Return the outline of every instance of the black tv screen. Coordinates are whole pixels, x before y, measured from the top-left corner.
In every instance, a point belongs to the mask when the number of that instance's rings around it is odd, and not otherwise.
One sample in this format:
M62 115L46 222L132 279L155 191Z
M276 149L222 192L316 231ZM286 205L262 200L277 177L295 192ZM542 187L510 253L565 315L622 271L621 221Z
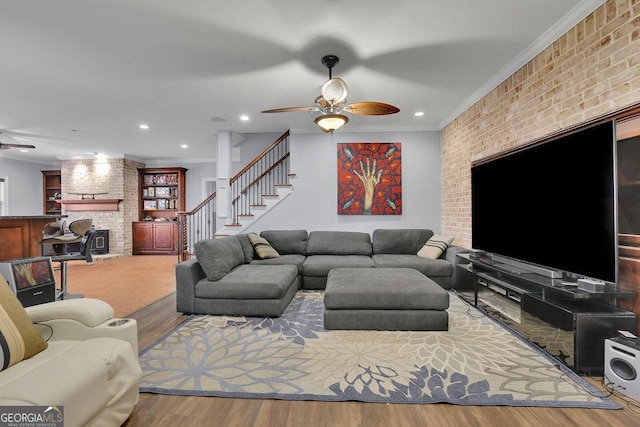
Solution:
M615 130L613 121L600 124L485 162L479 162L472 167L472 248L577 275L616 283L617 272L616 156Z

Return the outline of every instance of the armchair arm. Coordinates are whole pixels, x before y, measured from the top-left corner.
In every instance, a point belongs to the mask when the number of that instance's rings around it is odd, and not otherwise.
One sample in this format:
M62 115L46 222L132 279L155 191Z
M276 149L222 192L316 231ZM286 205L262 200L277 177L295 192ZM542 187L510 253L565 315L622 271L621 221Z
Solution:
M78 299L58 301L26 307L25 310L34 324L64 319L78 322L88 327L94 327L113 317L115 313L113 309L108 303L95 299L86 298L82 299Z
M195 309L194 305L195 301L195 285L202 279L206 277L197 259L192 259L178 263L175 268L176 280L176 289L177 311L186 314L194 313Z
M121 339L130 343L136 354L138 350L137 333L137 322L133 319L114 319L114 309L107 303L97 299L83 298L59 301L26 307L25 310L41 335L48 341L71 340L83 340L100 337L111 337Z

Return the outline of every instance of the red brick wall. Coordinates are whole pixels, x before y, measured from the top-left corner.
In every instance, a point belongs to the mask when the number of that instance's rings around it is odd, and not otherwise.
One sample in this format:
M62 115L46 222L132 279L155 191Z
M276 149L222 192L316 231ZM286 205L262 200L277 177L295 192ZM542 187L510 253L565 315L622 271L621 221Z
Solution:
M144 167L144 164L126 159L86 159L84 160L61 160L61 167L63 199L81 199L80 195L70 193L108 193L103 195L97 195L96 198L115 199L124 199L119 205L118 211L88 211L62 212L68 215L67 224L75 219L92 218L95 227L109 229L109 244L110 254L127 255L132 255L132 228L131 221L138 221L138 178L137 167Z
M441 130L442 158L442 233L456 237L456 244L471 247L471 213L470 168L473 161L526 143L571 126L636 103L640 102L640 0L610 0L562 36L527 64Z

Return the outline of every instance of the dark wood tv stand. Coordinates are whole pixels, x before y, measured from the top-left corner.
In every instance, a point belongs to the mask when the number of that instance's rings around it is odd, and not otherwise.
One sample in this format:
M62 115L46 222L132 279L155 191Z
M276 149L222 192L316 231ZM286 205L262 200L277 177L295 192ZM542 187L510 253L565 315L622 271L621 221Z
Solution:
M610 284L606 284L604 292L589 292L565 285L565 280L548 278L538 274L512 270L499 264L473 257L466 253L457 255L468 261L459 266L469 270L473 275L473 292L461 292L462 296L526 338L578 373L590 375L602 375L604 368L604 339L619 336L618 330L624 330L637 334L635 313L615 307L618 299L635 297L635 292L623 291ZM513 314L508 313L510 307Z

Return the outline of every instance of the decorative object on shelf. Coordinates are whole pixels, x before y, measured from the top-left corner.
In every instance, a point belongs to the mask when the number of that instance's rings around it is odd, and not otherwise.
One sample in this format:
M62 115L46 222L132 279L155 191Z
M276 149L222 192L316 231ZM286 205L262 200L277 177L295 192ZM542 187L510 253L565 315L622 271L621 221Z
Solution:
M169 197L170 195L170 188L168 187L156 187L155 190L155 196L158 197Z
M339 143L337 148L338 190L338 200L337 211L339 215L402 215L402 180L401 143Z
M70 193L68 194L76 195L80 195L82 200L94 200L96 195L104 195L109 193L107 192L97 192L95 193Z
M153 210L157 209L157 201L155 200L145 200L143 205L145 210Z

